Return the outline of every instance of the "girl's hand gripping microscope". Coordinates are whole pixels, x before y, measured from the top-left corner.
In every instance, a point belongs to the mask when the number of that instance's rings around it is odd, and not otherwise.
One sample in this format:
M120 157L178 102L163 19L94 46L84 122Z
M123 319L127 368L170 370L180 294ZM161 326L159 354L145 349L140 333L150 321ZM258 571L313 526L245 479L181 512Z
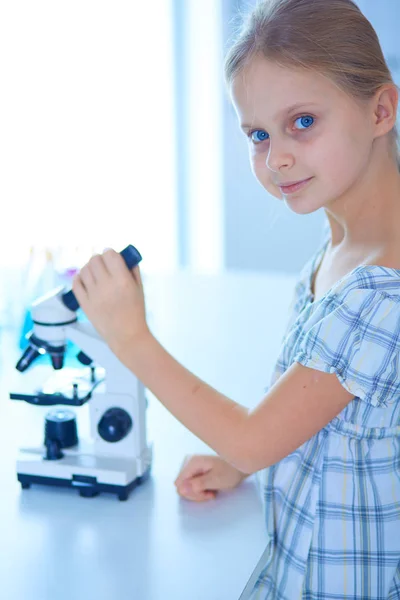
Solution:
M126 500L131 490L149 475L152 458L152 446L147 444L146 427L146 400L142 383L117 358L89 322L79 322L76 315L79 305L73 292L61 287L34 301L31 311L34 326L29 338L29 345L15 367L23 373L40 354L50 354L53 369L59 372L63 367L66 344L68 339L82 349L77 358L83 366L78 377L71 378L67 368L65 378L60 378L58 373L43 387L32 394L20 393L10 393L10 399L23 400L35 405L47 406L54 405L80 406L89 401L91 440L78 439L75 413L68 409L54 409L46 415L43 447L21 449L17 464L17 475L23 489L34 483L63 486L77 488L82 496L92 497L103 491L116 493L120 500ZM137 265L143 257L131 244L121 252L129 270Z

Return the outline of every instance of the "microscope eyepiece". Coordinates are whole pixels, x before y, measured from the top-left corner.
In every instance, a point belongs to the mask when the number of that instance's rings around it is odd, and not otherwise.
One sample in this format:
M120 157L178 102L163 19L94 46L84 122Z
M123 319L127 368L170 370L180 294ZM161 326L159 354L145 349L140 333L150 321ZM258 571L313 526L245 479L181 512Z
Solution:
M120 253L124 260L129 270L136 266L142 259L140 252L132 245L128 245L125 249L123 249ZM73 291L70 290L65 292L62 296L62 300L65 306L72 311L77 311L80 307L75 295Z

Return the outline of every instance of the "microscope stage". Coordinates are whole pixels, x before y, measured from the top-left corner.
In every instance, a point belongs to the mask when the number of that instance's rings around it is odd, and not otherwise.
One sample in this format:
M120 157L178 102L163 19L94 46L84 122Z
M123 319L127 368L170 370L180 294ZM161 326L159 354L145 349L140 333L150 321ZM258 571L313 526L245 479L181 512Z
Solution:
M32 383L29 377L24 374L17 383L18 390L10 393L10 399L15 400L23 400L31 404L48 406L55 405L60 405L81 406L89 400L95 388L103 383L105 372L103 368L97 367L93 370L88 367L76 368L66 367L56 371L48 367L41 368L37 367L33 375L34 379L34 383Z

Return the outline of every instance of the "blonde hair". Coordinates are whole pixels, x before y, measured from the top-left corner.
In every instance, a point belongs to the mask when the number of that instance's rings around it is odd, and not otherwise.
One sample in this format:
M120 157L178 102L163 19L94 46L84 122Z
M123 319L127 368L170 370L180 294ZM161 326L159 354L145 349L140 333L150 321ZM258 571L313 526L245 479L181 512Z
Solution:
M344 91L355 99L363 101L371 99L382 85L394 82L389 68L384 57L377 34L371 24L352 0L261 0L246 18L236 40L228 51L225 60L225 80L228 85L255 55L260 55L285 67L297 67L319 72L330 78ZM393 150L400 168L397 126L390 133Z

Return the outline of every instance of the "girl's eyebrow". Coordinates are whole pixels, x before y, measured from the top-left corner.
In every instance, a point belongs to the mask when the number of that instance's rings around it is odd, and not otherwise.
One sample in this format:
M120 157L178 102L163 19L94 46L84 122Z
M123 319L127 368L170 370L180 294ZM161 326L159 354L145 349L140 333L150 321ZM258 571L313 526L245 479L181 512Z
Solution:
M285 108L280 111L275 115L274 120L277 120L281 115L286 114L286 115L293 111L302 107L318 106L317 105L319 104L312 102L299 102ZM249 129L255 126L243 123L241 126L242 129Z

